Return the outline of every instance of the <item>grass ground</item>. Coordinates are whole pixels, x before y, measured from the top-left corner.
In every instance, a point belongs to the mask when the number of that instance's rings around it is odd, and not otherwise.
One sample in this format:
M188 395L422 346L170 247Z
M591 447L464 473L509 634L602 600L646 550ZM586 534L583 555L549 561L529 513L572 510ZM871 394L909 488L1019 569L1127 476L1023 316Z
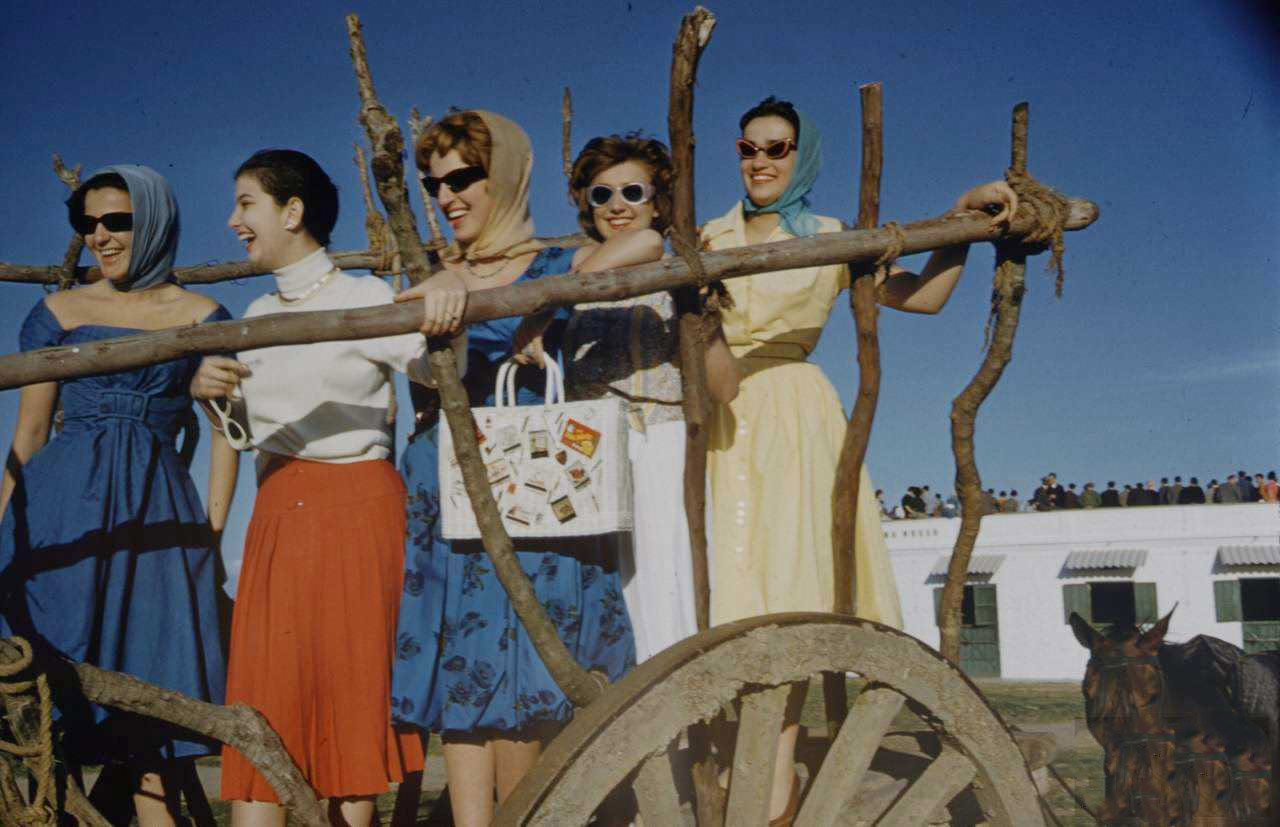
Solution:
M1078 684L981 680L978 684L985 697L1010 725L1024 729L1052 732L1058 740L1059 750L1054 766L1062 777L1092 807L1096 808L1102 797L1102 751L1083 727L1083 704ZM1065 827L1082 827L1095 824L1054 781L1048 801L1055 815ZM807 697L801 721L810 726L821 726L823 719L823 706L820 688L814 687ZM419 823L423 824L433 804L438 790L426 788L418 807ZM380 796L378 807L382 823L387 824L395 804L395 792ZM433 738L428 751L429 769L435 768L437 778L443 761L437 739ZM229 807L224 801L211 800L218 825L229 824ZM913 717L905 712L898 725L910 726ZM201 763L207 768L217 765L217 759L204 759ZM851 683L851 692L858 687Z

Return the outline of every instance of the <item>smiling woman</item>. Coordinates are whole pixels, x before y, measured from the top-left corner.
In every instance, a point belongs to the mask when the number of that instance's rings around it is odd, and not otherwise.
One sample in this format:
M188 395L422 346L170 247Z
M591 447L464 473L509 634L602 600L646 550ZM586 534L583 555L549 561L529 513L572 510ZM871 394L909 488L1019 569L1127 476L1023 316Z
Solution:
M237 457L219 435L212 440L207 512L173 443L192 406L186 387L198 361L187 357L156 365L65 382L30 385L22 389L18 423L0 497L0 637L19 635L53 648L59 656L134 675L161 687L215 703L222 702L226 664L221 646L218 594L225 577L217 547L235 483ZM166 181L150 168L119 164L91 176L67 201L69 219L99 263L104 278L92 285L51 295L35 305L24 323L19 338L23 350L59 345L85 345L128 333L231 318L222 306L172 284L172 267L178 239L178 209ZM215 744L189 733L58 697L60 740L70 760L79 763L122 763L132 780L140 825L173 824L182 761L214 752ZM56 401L62 402L63 426L53 439L49 434Z

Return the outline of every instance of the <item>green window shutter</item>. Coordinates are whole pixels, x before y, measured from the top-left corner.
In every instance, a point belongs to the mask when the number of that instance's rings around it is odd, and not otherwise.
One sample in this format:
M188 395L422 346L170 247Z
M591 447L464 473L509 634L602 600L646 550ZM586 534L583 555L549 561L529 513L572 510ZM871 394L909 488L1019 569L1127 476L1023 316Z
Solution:
M1135 620L1137 624L1153 623L1159 618L1156 583L1152 582L1134 583L1135 609Z
M1088 622L1092 622L1090 594L1089 585L1085 584L1067 584L1063 586L1064 622L1069 622L1070 615L1075 612Z
M933 598L935 625L940 625L940 612L942 599L943 587L937 587L933 589Z
M973 585L974 621L974 626L996 626L997 620L996 587L992 585Z
M1241 609L1241 593L1239 581L1234 579L1213 581L1216 613L1216 621L1221 622L1233 622L1242 620Z

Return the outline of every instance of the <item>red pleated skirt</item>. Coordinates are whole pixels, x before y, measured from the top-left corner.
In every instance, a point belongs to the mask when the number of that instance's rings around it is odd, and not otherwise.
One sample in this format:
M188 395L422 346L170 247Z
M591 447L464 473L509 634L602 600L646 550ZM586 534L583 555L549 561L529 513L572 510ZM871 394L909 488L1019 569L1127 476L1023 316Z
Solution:
M377 795L424 764L422 745L417 732L393 730L390 714L390 685L396 624L404 573L405 488L393 465L382 460L340 464L281 458L260 483L246 542L233 619L226 702L251 705L266 716L302 773L321 798ZM279 802L271 786L236 749L223 748L222 799Z

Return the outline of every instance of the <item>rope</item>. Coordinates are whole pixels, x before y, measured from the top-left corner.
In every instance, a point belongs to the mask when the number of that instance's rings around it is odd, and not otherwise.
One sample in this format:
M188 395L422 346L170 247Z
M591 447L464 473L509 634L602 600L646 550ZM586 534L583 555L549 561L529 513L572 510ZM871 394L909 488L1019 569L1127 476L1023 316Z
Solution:
M1018 196L1020 204L1027 204L1035 219L1031 230L1021 241L1022 245L1030 247L1035 253L1047 248L1052 252L1048 268L1056 273L1055 296L1061 298L1065 276L1063 261L1064 244L1063 233L1069 213L1069 205L1066 198L1051 188L1039 182L1029 174L1009 168L1005 173L1005 180Z
M669 230L669 237L674 251L688 266L691 273L697 278L697 288L707 287L705 295L695 291L693 286L672 291L677 305L676 309L678 313L690 312L688 308L683 307L684 303L681 297L691 295L702 296L703 310L717 316L722 308L732 307L732 300L722 282L716 281L708 283L706 273L697 249L678 234Z
M889 233L890 238L882 255L875 261L874 268L878 274L888 275L890 265L900 257L907 242L906 234L898 222L888 222L880 228Z
M33 825L55 825L57 821L51 798L54 788L52 736L52 702L47 676L41 672L34 680L18 681L0 681L0 695L14 697L35 691L39 701L40 721L36 744L21 744L0 740L0 751L8 752L23 759L37 781L36 792L30 805L21 806L21 802L10 802L9 784L1 784L7 807L16 812L18 821ZM10 639L20 651L18 661L6 665L0 663L0 679L9 678L27 669L33 663L33 651L29 642L19 636ZM12 780L6 766L5 781Z

